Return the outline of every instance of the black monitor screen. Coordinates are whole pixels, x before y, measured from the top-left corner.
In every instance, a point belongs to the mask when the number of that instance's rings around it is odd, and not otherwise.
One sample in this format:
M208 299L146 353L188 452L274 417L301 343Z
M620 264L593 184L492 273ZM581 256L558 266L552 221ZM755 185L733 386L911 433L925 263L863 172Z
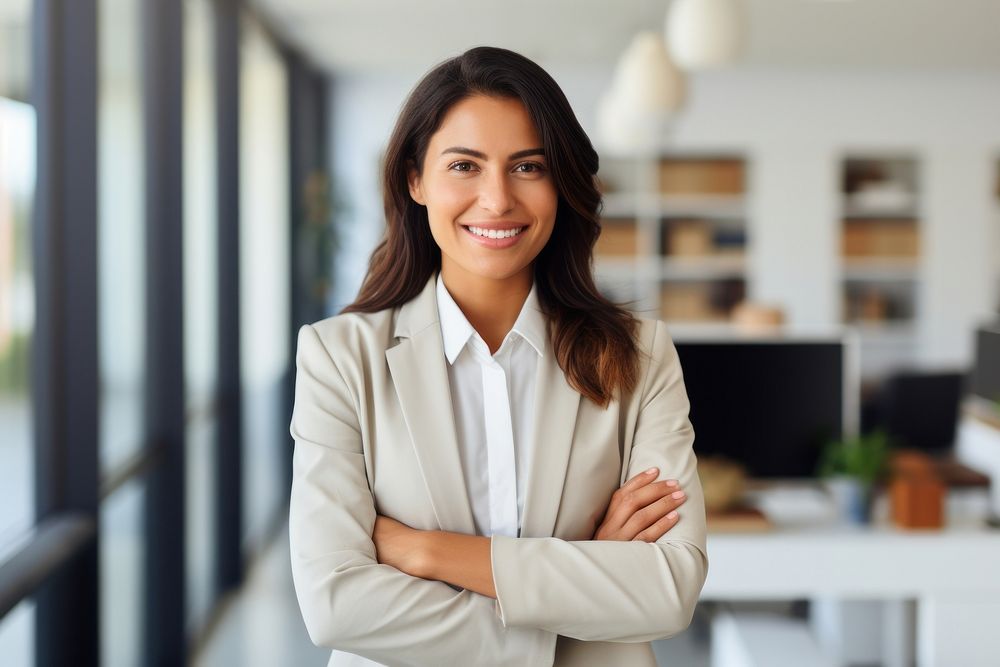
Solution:
M828 438L840 437L843 431L844 344L840 341L782 341L778 342L728 341L675 341L691 406L690 416L695 432L694 450L698 456L721 455L744 465L750 477L814 477L823 445Z
M1000 322L990 325L984 325L977 330L975 336L975 363L972 375L972 392L984 399L1000 403Z

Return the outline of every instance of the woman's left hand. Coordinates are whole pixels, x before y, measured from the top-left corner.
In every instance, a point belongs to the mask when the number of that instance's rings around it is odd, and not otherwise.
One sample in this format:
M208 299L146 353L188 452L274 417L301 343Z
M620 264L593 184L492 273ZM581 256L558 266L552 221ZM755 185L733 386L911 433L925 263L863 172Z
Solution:
M423 535L425 531L415 529L387 516L377 515L374 527L372 538L377 550L377 559L379 563L390 565L403 572L415 576L421 576L421 565L423 561Z

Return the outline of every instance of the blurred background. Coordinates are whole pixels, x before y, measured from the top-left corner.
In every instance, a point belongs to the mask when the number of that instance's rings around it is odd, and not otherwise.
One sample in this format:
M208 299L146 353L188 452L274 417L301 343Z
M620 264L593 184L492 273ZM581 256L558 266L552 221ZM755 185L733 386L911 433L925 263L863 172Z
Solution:
M0 654L4 665L322 665L329 651L309 643L289 575L286 519L292 445L288 432L297 327L334 314L353 300L382 231L379 161L400 105L423 72L474 45L503 46L533 58L555 77L601 156L602 234L594 253L600 289L638 314L667 321L683 365L709 519L710 574L689 632L653 644L663 665L992 665L1000 651L1000 326L1000 4L991 0L655 0L488 3L288 0L0 0Z

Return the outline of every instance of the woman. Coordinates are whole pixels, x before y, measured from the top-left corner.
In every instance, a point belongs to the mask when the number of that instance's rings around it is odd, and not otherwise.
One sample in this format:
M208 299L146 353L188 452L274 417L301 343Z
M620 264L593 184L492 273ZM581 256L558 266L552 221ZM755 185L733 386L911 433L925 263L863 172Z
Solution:
M599 295L592 276L592 248L599 234L598 158L556 82L534 62L505 49L478 47L437 66L410 92L389 142L384 167L385 238L375 250L358 299L338 315L301 328L298 339L296 393L291 429L295 444L290 526L293 580L307 628L314 643L334 649L329 665L657 665L648 641L678 634L688 626L707 573L704 505L680 363L664 323L636 317Z

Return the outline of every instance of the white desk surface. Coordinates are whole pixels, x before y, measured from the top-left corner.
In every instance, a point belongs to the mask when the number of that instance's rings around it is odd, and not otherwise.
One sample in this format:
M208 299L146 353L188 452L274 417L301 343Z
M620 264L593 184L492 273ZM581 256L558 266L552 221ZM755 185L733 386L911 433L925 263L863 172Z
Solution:
M873 525L855 526L838 521L828 497L816 484L790 483L747 493L753 503L762 508L775 525L773 531L758 533L708 533L709 574L700 599L788 599L830 595L846 598L907 598L938 594L986 594L1000 600L1000 531L985 524L989 499L984 489L950 490L946 503L946 526L939 530L907 530L894 527L888 520L888 502L883 494L876 499Z

